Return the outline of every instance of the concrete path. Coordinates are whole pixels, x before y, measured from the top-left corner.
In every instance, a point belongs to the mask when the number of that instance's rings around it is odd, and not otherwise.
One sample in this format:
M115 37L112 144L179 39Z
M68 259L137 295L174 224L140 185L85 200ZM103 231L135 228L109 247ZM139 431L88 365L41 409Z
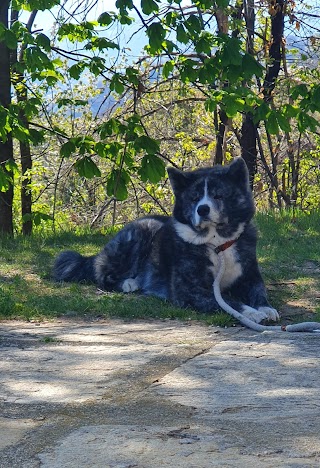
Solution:
M180 468L269 467L320 467L320 334L258 334L241 328L221 329L170 321L135 322L109 321L81 322L54 321L48 323L0 322L0 468L148 468L169 467Z

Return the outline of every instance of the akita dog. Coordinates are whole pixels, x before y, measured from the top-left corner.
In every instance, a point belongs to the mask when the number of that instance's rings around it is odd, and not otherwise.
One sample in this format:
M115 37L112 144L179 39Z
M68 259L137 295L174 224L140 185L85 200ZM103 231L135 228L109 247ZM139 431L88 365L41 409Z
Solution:
M268 302L265 286L259 270L256 255L256 230L252 223L255 208L248 180L248 173L245 162L241 158L237 158L228 166L217 166L185 172L172 168L168 169L169 178L175 197L175 202L172 217L160 216L152 216L139 219L130 223L115 235L96 256L86 257L71 251L62 252L55 261L54 276L57 281L93 281L103 290L129 292L138 291L145 295L152 295L165 299L178 306L185 308L189 307L201 312L212 313L220 309L214 297L212 286L218 267L217 255L220 250L224 250L225 269L220 285L223 298L230 306L257 323L263 320L278 320L278 313Z

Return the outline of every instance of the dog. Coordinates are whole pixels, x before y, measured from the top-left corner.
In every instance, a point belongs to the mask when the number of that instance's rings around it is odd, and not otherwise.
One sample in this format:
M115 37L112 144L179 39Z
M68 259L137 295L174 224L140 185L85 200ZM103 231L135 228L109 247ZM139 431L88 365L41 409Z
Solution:
M252 220L255 210L246 164L242 158L236 158L229 166L216 166L184 172L172 167L168 169L169 179L174 193L175 199L172 217L162 216L148 216L129 223L114 236L96 256L84 257L78 253L70 251L62 252L57 258L54 265L54 278L58 281L92 281L100 288L107 291L119 291L127 293L138 291L142 294L156 296L182 308L191 308L204 313L213 313L220 308L214 297L212 285L218 269L217 255L220 250L224 250L225 262L225 269L220 285L223 298L228 304L248 318L258 323L264 320L278 320L279 316L276 310L269 305L266 289L258 267L256 252L257 235Z

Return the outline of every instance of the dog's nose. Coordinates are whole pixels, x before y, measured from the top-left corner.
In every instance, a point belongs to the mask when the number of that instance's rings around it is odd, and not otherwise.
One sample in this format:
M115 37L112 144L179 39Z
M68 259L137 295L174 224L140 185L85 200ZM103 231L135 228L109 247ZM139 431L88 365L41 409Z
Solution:
M208 205L204 204L203 205L199 205L197 209L197 212L199 216L203 217L208 215L210 211L210 207Z

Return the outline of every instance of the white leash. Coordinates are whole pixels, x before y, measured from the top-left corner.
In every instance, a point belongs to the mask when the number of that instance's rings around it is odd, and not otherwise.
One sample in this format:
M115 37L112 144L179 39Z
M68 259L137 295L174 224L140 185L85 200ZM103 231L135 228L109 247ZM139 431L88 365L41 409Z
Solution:
M316 322L304 322L296 324L284 326L269 326L261 325L251 320L240 313L225 302L221 295L221 290L220 286L221 280L225 271L225 263L224 252L225 248L221 249L220 247L216 249L217 256L219 263L218 273L214 281L213 286L213 290L215 298L217 302L223 310L233 317L237 319L243 325L251 329L259 332L268 331L276 331L299 332L320 332L320 323Z

